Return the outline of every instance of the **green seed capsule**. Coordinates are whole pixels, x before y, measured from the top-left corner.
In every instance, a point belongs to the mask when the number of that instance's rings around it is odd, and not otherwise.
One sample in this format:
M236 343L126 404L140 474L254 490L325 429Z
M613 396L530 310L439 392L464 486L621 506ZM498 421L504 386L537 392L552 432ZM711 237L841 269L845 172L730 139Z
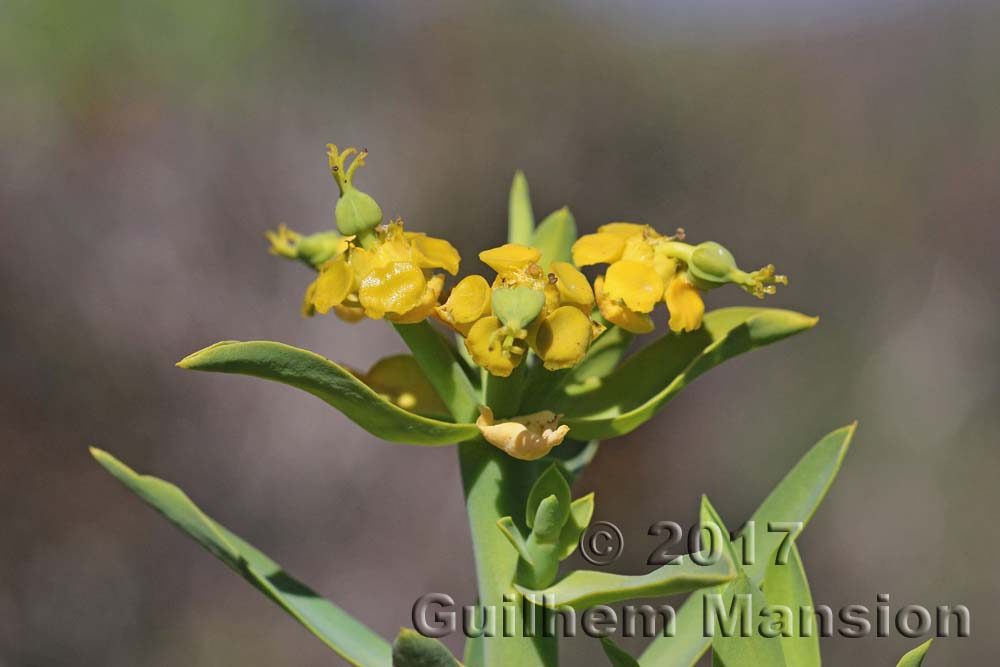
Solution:
M739 271L734 258L730 251L717 242L710 241L697 245L691 255L688 272L696 287L703 289L710 289L733 281L734 273Z
M512 329L522 329L537 318L545 304L545 298L542 291L521 285L513 288L497 288L492 290L491 302L494 313L499 320L506 326Z
M382 211L372 197L353 186L353 178L357 169L364 165L368 149L363 149L359 154L355 148L349 148L340 153L336 145L328 144L329 165L331 173L339 188L341 196L336 206L335 217L338 229L345 235L357 235L363 238L382 222ZM348 165L347 160L352 154L357 154Z
M345 235L358 235L373 229L381 223L383 216L381 209L372 197L348 184L337 204L335 211L336 224L341 233Z
M302 237L297 246L297 258L311 266L317 267L336 255L343 244L341 233L329 231Z

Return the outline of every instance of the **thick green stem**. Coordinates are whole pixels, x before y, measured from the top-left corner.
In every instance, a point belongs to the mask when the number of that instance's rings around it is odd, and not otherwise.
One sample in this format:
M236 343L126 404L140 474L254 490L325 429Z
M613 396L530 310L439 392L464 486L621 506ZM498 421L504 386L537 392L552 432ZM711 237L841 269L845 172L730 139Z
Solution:
M529 370L525 368L525 364L521 364L506 378L494 376L484 370L483 391L483 403L491 408L496 418L500 419L513 417L518 415L525 378Z
M466 653L471 667L555 667L558 663L558 643L555 637L543 637L537 616L534 632L525 633L521 600L512 586L517 569L518 555L496 525L497 520L509 515L522 524L527 496L540 468L536 463L516 460L482 440L459 444L459 458L474 549L479 597L479 604L496 614L497 637L474 640L482 643L474 650ZM505 616L504 609L513 610L513 627L504 628L504 618L510 619L510 611Z

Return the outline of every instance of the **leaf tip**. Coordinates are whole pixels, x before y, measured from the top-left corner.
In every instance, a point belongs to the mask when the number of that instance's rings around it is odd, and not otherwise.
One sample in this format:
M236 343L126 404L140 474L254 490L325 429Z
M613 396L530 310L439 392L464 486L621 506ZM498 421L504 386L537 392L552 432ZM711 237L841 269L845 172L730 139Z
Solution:
M210 352L220 347L231 345L240 341L227 340L218 342L197 351L188 355L179 361L175 363L175 366L185 369L198 370L205 355Z

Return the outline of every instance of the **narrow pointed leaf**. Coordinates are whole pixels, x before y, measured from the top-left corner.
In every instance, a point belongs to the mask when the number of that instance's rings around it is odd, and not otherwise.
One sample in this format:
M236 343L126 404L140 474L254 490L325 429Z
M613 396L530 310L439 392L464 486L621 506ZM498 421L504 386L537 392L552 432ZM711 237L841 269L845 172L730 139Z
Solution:
M612 667L639 667L638 661L633 657L615 644L610 638L605 637L600 639L603 650L605 654L608 658Z
M623 328L611 325L591 346L583 360L576 366L571 369L565 383L567 395L574 395L584 393L592 387L599 386L599 382L614 370L627 350L633 339L634 335Z
M701 329L683 334L669 333L627 359L619 368L602 380L595 389L576 395L566 394L555 399L553 410L567 414L564 423L568 424L574 437L581 439L606 439L628 433L648 420L679 392L700 375L730 358L777 341L813 327L818 320L795 312L775 309L736 308L718 310L708 314Z
M342 412L353 421L374 435L395 442L422 445L445 445L465 441L478 436L478 430L474 423L458 424L426 418L404 410L379 395L346 369L312 352L279 343L267 341L242 342L228 341L218 343L186 357L177 365L189 369L248 375L284 383L311 393Z
M529 528L533 528L536 513L543 499L551 495L556 497L558 505L561 510L561 516L560 527L569 514L572 501L570 487L560 470L558 465L552 464L538 477L529 493L526 509L526 523Z
M793 541L787 562L779 565L773 557L769 562L764 579L764 592L769 604L785 606L792 610L795 621L792 637L781 637L781 643L787 665L795 667L821 667L821 658L819 644L819 633L815 628L811 636L804 636L798 624L800 620L800 610L813 607L813 601L806 574L797 547Z
M724 608L728 610L735 597L749 600L751 632L745 636L738 632L729 636L717 627L715 636L712 640L713 664L719 667L785 667L786 663L780 639L763 637L757 631L757 614L770 603L759 587L750 580L746 573L742 573L728 586L722 596Z
M557 556L560 561L564 560L573 554L577 548L580 536L590 524L594 510L594 493L591 493L572 502L570 516L563 528L559 538Z
M527 180L523 172L517 171L514 177L509 195L508 224L508 239L510 243L525 245L531 245L534 233L534 219Z
M529 389L525 393L522 409L528 413L535 406L554 406L557 401L565 405L568 397L582 394L600 387L601 380L613 371L627 350L633 338L633 334L613 325L609 325L606 331L593 342L581 362L572 368L558 371L548 371L541 365L537 366L531 378Z
M577 238L577 230L574 218L566 206L548 215L538 226L533 238L532 245L542 252L542 256L537 264L547 271L553 261L571 262L571 248Z
M466 640L463 653L463 659L466 667L484 667L484 645L482 635L475 637L470 637Z
M614 603L637 598L665 596L711 587L731 580L735 573L734 565L724 557L709 565L696 565L688 557L681 562L664 566L644 575L630 576L590 570L579 570L571 573L554 585L542 590L533 590L517 586L519 591L538 605L559 607L566 605L576 610L583 610L597 605Z
M744 568L754 582L759 584L763 579L769 562L786 537L785 533L767 533L767 524L772 521L789 522L800 522L804 528L827 492L841 466L855 429L855 424L831 432L810 449L806 454L775 488L751 517L756 527L757 542L753 551L754 563ZM711 589L694 593L678 610L676 618L677 632L675 637L655 639L640 657L641 667L692 667L709 647L709 641L704 635L702 610L706 595L722 589ZM743 538L734 543L737 553L742 553Z
M703 495L700 511L699 524L699 529L703 530L712 525L716 526L713 538L717 537L722 540L722 544L717 547L713 545L710 547L724 549L729 558L735 563L741 563L740 557L729 538L729 533L728 529L715 508L711 503L706 495ZM707 533L703 532L703 540Z
M426 637L412 630L403 629L394 642L392 648L392 667L461 667L461 665L441 642L435 639Z
M905 654L898 663L896 667L921 667L927 652L931 646L933 639L928 641Z
M288 575L272 560L207 516L177 486L153 477L139 474L104 451L91 449L92 455L110 474L282 608L341 657L357 667L385 667L391 659L390 645L342 610Z

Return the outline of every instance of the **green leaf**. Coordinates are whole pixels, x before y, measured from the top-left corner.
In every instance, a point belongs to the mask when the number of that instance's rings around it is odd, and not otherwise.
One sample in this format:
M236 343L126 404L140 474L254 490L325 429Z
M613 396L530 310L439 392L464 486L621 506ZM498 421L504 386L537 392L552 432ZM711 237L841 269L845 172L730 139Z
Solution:
M706 315L703 327L696 331L682 334L670 333L630 357L593 390L574 396L565 395L556 401L553 410L568 415L563 422L570 426L573 437L580 439L606 439L628 433L648 420L671 399L699 375L730 358L811 328L817 319L786 310L739 308L718 310Z
M576 550L581 535L591 522L594 510L594 492L575 500L572 504L569 519L562 528L558 543L557 558L561 561L572 555Z
M728 611L736 597L749 601L749 605L751 632L744 636L739 632L729 635L716 628L716 636L712 639L713 665L728 667L784 667L786 663L779 638L765 638L757 632L757 613L768 605L768 601L758 586L752 582L745 572L741 572L737 578L728 586L722 596L724 608Z
M521 408L523 412L529 413L538 410L537 406L547 407L560 400L565 404L566 397L573 396L598 388L602 379L613 371L627 350L633 338L633 334L611 324L606 331L593 343L580 363L570 369L549 371L539 364L533 371L529 388L525 393Z
M576 610L583 610L597 605L614 603L635 598L666 596L713 586L730 581L735 573L734 565L724 557L711 564L697 565L686 557L644 575L630 576L590 570L574 571L552 586L541 590L533 590L518 586L518 590L536 605L556 608L566 605Z
M409 324L395 324L394 327L413 354L426 376L457 422L472 422L478 416L479 392L473 383L473 376L478 374L478 369L474 372L464 359L455 341L451 341L431 326L430 322L424 321L419 323ZM465 349L465 345L461 345L461 350Z
M764 578L764 592L770 605L781 605L793 610L796 626L791 637L781 636L781 643L787 665L797 667L821 667L821 658L819 644L819 633L814 631L811 636L803 636L802 629L798 627L800 609L813 608L813 601L806 575L797 546L793 541L786 564L777 564L773 558L769 561Z
M787 536L783 533L767 534L767 524L772 521L789 522L801 522L803 529L822 500L837 474L848 449L856 424L833 431L815 444L768 496L751 518L758 532L765 533L757 539L754 551L754 563L744 568L755 583L760 583L775 552ZM675 637L655 639L639 659L642 667L692 667L708 648L709 642L704 636L702 609L706 595L721 589L695 592L677 611L677 632ZM743 544L742 538L734 543L739 554Z
M542 501L549 496L555 496L557 502L560 509L559 526L563 525L570 513L571 499L571 493L569 485L561 473L558 465L552 464L538 478L530 491L526 507L526 523L529 528L533 528L537 512Z
M589 390L599 386L601 380L611 373L615 369L627 350L633 339L634 335L623 328L611 325L591 346L583 360L576 366L571 369L565 383L567 394L571 396L584 393Z
M551 543L557 539L569 512L569 507L565 505L553 494L542 499L534 516L534 524L532 528L532 535L539 542Z
M466 640L463 653L463 659L466 667L484 667L484 645L482 635L475 637L470 637Z
M639 667L638 661L615 644L610 638L605 637L600 639L601 644L605 654L613 667Z
M729 558L737 565L742 561L729 538L729 531L717 511L711 503L706 495L703 495L700 509L699 528L702 532L702 540L711 531L712 539L721 538L722 544L717 546L712 544L712 549L724 549ZM715 529L707 528L714 525Z
M497 520L497 526L515 549L520 557L530 565L533 565L533 559L526 541L520 530L515 523L512 517L507 516Z
M921 667L926 654L930 647L933 640L928 641L905 654L898 663L896 667Z
M461 667L461 665L441 642L435 639L426 637L412 630L403 628L392 645L392 667Z
M175 485L153 477L139 474L104 451L91 447L93 457L114 477L282 608L345 660L359 667L383 667L389 662L391 654L389 644L342 610L288 575L272 560L207 516Z
M548 215L539 225L530 244L541 251L542 255L537 265L548 271L553 261L571 262L571 249L577 238L577 230L574 218L566 206Z
M531 245L534 233L534 216L532 210L528 185L525 175L520 171L516 171L509 194L508 227L508 239L510 243L525 245Z
M447 445L472 439L479 435L475 424L457 424L426 418L401 409L375 392L344 368L312 352L279 343L266 341L242 342L225 340L184 358L177 366L188 369L248 375L284 383L311 393L342 412L353 421L374 435L395 442L422 445Z

